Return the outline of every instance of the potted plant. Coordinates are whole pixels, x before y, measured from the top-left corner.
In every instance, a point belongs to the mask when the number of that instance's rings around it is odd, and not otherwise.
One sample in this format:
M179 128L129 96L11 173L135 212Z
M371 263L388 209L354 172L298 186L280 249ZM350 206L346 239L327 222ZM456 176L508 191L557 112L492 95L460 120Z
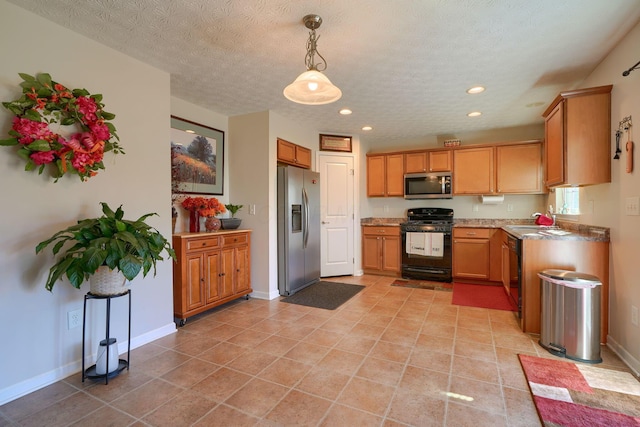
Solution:
M60 255L50 270L45 286L51 292L57 280L65 276L74 287L79 289L84 281L90 280L92 288L90 292L98 295L117 294L126 291L124 287L126 280L133 280L141 271L144 278L153 267L154 277L156 273L156 262L163 260L162 253L165 252L175 260L175 253L166 239L154 228L145 223L146 218L158 214L148 213L135 220L126 220L121 206L114 212L107 203L101 202L103 215L102 217L79 220L77 224L60 231L37 245L35 253L39 253L54 242L53 255ZM67 243L71 245L62 250ZM122 282L118 287L115 282ZM94 289L94 281L96 286L101 287ZM112 280L112 276L120 277Z
M225 204L226 209L231 213L231 218L225 218L221 219L222 223L222 229L237 229L241 223L241 219L235 218L235 214L243 207L243 205Z

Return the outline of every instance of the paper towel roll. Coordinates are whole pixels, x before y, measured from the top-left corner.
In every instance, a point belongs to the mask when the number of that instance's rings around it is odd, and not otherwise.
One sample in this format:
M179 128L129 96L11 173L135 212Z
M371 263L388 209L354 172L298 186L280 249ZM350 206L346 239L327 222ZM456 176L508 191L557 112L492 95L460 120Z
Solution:
M502 204L504 201L504 195L483 195L482 194L481 199L482 204Z

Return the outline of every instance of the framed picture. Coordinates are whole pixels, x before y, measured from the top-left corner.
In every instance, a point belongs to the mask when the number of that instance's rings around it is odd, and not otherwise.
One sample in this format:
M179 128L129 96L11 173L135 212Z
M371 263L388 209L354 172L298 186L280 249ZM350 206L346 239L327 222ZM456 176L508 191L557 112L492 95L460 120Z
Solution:
M320 134L320 150L325 151L331 151L352 152L352 138L347 136L328 135L324 134Z
M171 115L171 155L172 193L193 193L219 195L223 195L224 159L224 132L213 128Z

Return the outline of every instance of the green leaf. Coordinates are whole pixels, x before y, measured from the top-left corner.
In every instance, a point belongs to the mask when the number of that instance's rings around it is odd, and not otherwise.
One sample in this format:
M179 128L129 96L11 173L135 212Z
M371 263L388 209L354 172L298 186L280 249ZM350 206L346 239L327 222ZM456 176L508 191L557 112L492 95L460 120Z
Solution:
M28 74L24 73L18 73L21 78L26 82L30 82L35 81L35 77L32 76Z
M38 122L41 122L41 118L40 114L36 111L32 109L28 109L30 110L26 110L24 114L24 117L30 120Z
M119 268L120 270L128 280L133 280L137 276L140 271L142 267L142 263L135 257L131 255L127 255L121 259L119 263Z
M41 83L42 85L52 87L52 80L50 74L46 73L41 73L36 76L37 81Z
M104 120L112 120L115 118L115 114L109 113L105 111L102 111L101 115Z
M39 139L34 141L26 146L32 151L46 152L51 150L51 148L48 141L43 140Z
M13 146L18 144L18 142L17 138L12 138L10 139L0 140L0 146Z
M70 117L65 117L67 118L63 118L60 123L63 126L67 126L75 124L78 121L74 118Z

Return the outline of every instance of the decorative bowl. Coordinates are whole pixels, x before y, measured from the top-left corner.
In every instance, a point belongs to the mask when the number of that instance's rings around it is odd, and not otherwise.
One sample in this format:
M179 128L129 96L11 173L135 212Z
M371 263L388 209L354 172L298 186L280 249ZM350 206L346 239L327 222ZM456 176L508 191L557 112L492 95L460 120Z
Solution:
M240 226L242 220L238 218L221 218L222 228L223 229L227 230L236 229Z

